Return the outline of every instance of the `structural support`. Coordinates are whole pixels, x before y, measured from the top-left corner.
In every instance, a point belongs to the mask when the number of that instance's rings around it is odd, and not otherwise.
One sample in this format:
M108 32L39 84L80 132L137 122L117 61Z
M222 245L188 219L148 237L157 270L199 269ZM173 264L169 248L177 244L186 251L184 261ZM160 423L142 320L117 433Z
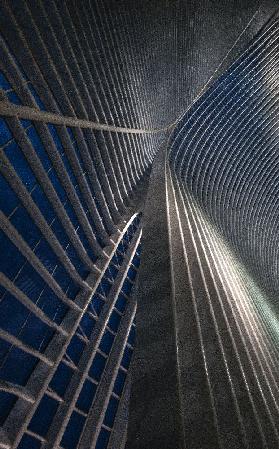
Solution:
M154 163L149 185L149 192L145 206L142 263L137 294L138 301L137 320L137 343L135 356L132 369L132 384L127 449L168 449L172 448L180 449L184 448L182 421L180 406L176 333L175 326L175 313L172 295L171 262L169 247L167 197L166 182L166 173L165 146L159 152Z

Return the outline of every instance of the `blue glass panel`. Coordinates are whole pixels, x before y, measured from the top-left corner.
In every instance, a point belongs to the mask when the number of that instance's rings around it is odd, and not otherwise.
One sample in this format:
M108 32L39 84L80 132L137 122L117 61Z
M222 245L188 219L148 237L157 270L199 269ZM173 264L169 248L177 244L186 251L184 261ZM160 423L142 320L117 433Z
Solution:
M104 424L109 427L112 427L113 425L117 410L119 404L119 400L114 397L111 397L109 401L108 407L104 418Z
M5 145L8 141L12 139L13 137L9 128L4 120L0 118L0 146L1 146Z
M0 72L0 86L3 90L7 91L5 90L11 90L12 88L12 87L3 73L4 72Z
M102 290L103 295L106 296L107 296L112 286L112 284L108 281L110 280L104 279L103 278L100 284L100 286Z
M124 354L121 363L122 366L127 369L129 368L129 365L132 357L133 351L131 348L127 347L126 347L124 351Z
M130 238L130 236L128 232L126 232L123 237L123 239L127 242L129 242Z
M123 261L124 257L119 251L116 251L116 255L118 260L119 265L121 265Z
M33 125L26 132L26 133L32 144L32 145L44 168L47 172L51 167L52 169L52 165L47 153L37 132Z
M137 274L137 271L133 268L131 267L128 271L128 275L129 279L134 280Z
M7 92L7 96L10 102L18 105L21 105L22 103L18 96L14 91L9 91L11 92Z
M76 215L70 203L68 201L64 206L71 221L75 229L77 229L79 227L79 223Z
M122 242L123 241L121 241L118 246L117 249L117 250L122 252L124 255L125 251L125 248Z
M6 155L13 166L16 172L29 192L30 192L37 182L34 174L31 169L20 148L13 140L12 142L7 145L4 150Z
M50 388L52 388L59 396L63 397L67 387L71 379L74 372L69 366L62 362L61 362L58 367L50 383Z
M136 231L140 222L141 221L136 219L136 222L135 220L131 227L131 234L133 235Z
M127 250L129 245L128 244L124 239L122 239L122 243L121 244L124 249L123 253L124 252L125 254ZM122 251L121 248L120 250Z
M129 229L130 234L133 235L135 234L136 230L137 230L140 223L140 220L137 216L131 225Z
M28 87L30 91L36 102L36 103L41 110L46 110L44 105L39 96L35 90L32 84L28 83Z
M112 256L112 261L116 266L120 266L120 264L116 254L114 254L113 258Z
M79 361L85 346L85 344L83 341L82 342L78 336L74 335L71 340L66 352L73 362L77 365Z
M0 177L0 192L5 192L5 195L1 194L0 197L0 208L8 217L18 204L19 200L15 193L1 174Z
M20 122L23 128L27 128L31 126L31 124L32 124L30 120L25 119L21 119Z
M51 182L60 200L63 204L67 201L67 197L66 193L59 180L54 170L51 170L48 175ZM69 205L65 206L65 208L67 211L68 212Z
M4 254L9 255L9 257L0 257L0 269L9 279L13 280L15 276L26 260L19 251L16 247L6 236L1 230L0 233L0 242L1 252Z
M9 351L12 345L4 340L0 339L0 364L2 364Z
M110 436L110 432L106 429L105 428L101 428L101 430L97 440L95 449L106 449L107 447Z
M44 312L47 316L58 324L60 324L68 310L68 306L60 301L60 300L55 294L49 287L45 287L43 291L37 304Z
M122 290L128 297L131 292L133 285L134 284L132 284L126 279L124 282L123 287L122 285Z
M68 127L67 126L67 131L71 140L74 141L75 141L75 137L72 129Z
M54 332L49 326L44 323L34 315L30 314L27 322L23 328L22 332L18 338L24 342L24 343L43 353L46 348L54 333Z
M133 229L130 227L130 229L128 230L127 237L127 241L129 245L132 239L134 234L134 233Z
M90 377L94 378L97 381L101 380L100 379L106 363L106 358L100 354L98 353L97 353L90 368L89 373Z
M76 406L81 410L86 413L88 413L94 398L96 392L97 386L97 385L88 380L86 380L82 388L81 392L77 401Z
M97 258L93 252L93 251L89 244L86 236L82 228L80 227L76 229L76 231L84 247L85 248L88 255L94 263L97 259Z
M38 359L16 347L13 347L7 356L5 361L0 370L0 379L4 380L24 386L32 373L38 361ZM20 369L17 368L20 366Z
M67 172L74 187L75 186L77 185L77 180L73 173L71 166L66 156L66 154L65 153L62 157L63 162ZM77 192L78 196L82 197L80 192ZM78 190L78 189L79 188L75 189Z
M104 276L112 281L113 281L113 278L110 271L110 268L108 267L104 274Z
M8 393L4 391L0 391L0 425L2 426L9 414L15 403L18 397L10 393Z
M58 149L59 153L62 154L64 150L60 139L58 135L57 131L54 125L50 124L49 123L48 128L49 130L53 139L57 149Z
M94 234L96 239L100 246L103 246L103 241L101 237L99 237L97 229L94 221L90 214L89 210L85 202L82 201L82 196L79 196L80 200L80 202L85 206L83 206L88 220L90 224L92 230ZM77 193L79 192L78 188L77 190L76 188Z
M77 143L74 138L70 141L72 141L72 144L74 148L76 155L79 161L80 165L82 169L83 170L84 170L84 166L83 161L81 157L80 151Z
M136 331L135 326L132 326L130 332L128 339L128 342L133 346L135 342Z
M7 292L0 304L0 327L6 331L16 336L17 336L20 330L28 317L30 312L28 310L25 306L21 304L18 300L8 293Z
M133 265L137 268L139 267L140 263L140 258L136 255L135 255L132 261Z
M32 198L35 203L44 217L48 224L50 224L54 218L56 218L55 212L54 211L51 205L42 189L38 184L35 189L33 191L31 195Z
M118 273L118 270L114 265L110 264L110 267L109 267L112 278L115 279Z
M19 207L13 214L10 221L29 246L33 248L38 241L43 237L39 229L35 224L28 213L25 208Z
M95 320L94 320L85 313L81 320L80 325L80 326L87 337L89 338L94 328L95 324Z
M15 281L15 285L25 293L33 302L37 301L39 296L45 285L45 283L39 275L27 261L26 263L20 272Z
M75 286L75 284L70 277L63 266L59 264L56 269L53 275L53 276L56 281L61 287L64 292L68 292L66 291L72 288L71 287ZM70 294L69 295L71 298Z
M72 245L73 244L68 244L66 251L67 254L73 264L82 278L84 279L88 276L89 272L89 271L81 261L76 251Z
M97 293L103 296L104 294L102 289L101 284L99 284L96 290Z
M115 305L115 308L122 313L123 313L126 307L127 301L127 300L120 292L120 295L119 295Z
M41 240L36 247L34 251L34 252L50 273L52 273L54 269L59 263L59 261L57 257L54 253L47 241L45 239L41 239Z
M64 229L58 219L57 219L52 223L51 228L55 235L58 240L64 249L66 247L69 241L68 237Z
M36 410L28 427L31 431L37 434L42 436L46 436L48 430L51 424L55 414L58 407L58 402L52 398L45 394L40 402L40 403Z
M121 319L121 316L114 310L111 315L109 320L108 325L114 332L117 332Z
M102 308L105 302L97 295L94 295L92 299L91 304L92 305L95 312L98 316L100 315Z
M63 448L68 449L74 449L76 448L83 428L85 421L85 417L81 416L78 412L73 412L70 419L62 439L61 444Z
M143 213L139 213L135 218L133 222L133 224L137 226L139 225L142 214Z
M70 283L66 292L67 296L71 299L75 299L80 290L80 287L74 284L76 283L72 282L71 285Z
M32 436L29 435L25 433L19 444L17 447L17 449L40 449L41 447L41 442Z
M114 340L114 336L111 332L107 331L106 331L103 336L100 343L99 347L101 351L108 355L110 351Z
M123 372L125 371L119 370L116 378L113 391L114 391L114 393L120 396L121 396L124 386L126 378L126 373Z

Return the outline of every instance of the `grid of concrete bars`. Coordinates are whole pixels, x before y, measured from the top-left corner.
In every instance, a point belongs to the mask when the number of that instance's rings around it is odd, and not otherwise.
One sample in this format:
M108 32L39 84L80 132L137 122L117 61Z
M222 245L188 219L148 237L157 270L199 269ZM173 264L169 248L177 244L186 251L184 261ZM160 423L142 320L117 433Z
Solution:
M73 303L76 308L67 313L60 326L55 326L55 333L52 340L44 354L35 351L7 333L1 332L1 337L20 347L40 359L25 387L21 387L7 382L1 382L1 390L17 395L18 399L3 426L1 443L3 447L16 447L23 436L30 445L29 435L45 443L45 447L59 447L59 443L73 411L78 411L82 416L87 415L77 408L76 404L81 390L86 380L90 379L95 385L99 384L93 408L97 406L100 413L99 417L104 417L110 397L114 395L119 398L112 390L119 369L126 373L125 367L120 366L125 348L133 348L127 341L133 322L136 305L123 291L121 295L128 304L123 312L118 312L121 319L118 332L109 332L116 337L110 355L106 354L98 347L102 345L102 339L128 273L131 269L136 272L137 268L132 263L136 256L135 262L138 266L138 257L136 253L139 244L141 232L140 228L136 229L135 220L139 226L139 220L135 215L115 238L115 244L107 248L109 256L100 258L97 265L100 271L98 274L90 274L85 281L92 286L89 291L82 289ZM44 438L32 430L32 425L28 427L45 393L59 403L52 426L49 431L48 436ZM131 240L121 265L106 299L98 292L98 288L109 268L114 267L113 258L117 254L121 254L118 249L126 235L130 235ZM68 365L75 371L64 397L60 397L50 386L53 377L62 358L64 364ZM67 353L67 349L73 337L77 333L80 340L84 342L86 346L80 360L76 365ZM88 374L96 353L100 354L108 360L102 376L98 382ZM3 282L7 289L11 288L11 292L23 303L29 305L33 313L37 313L41 318L44 314L39 308L35 309L32 302L15 288L11 282ZM96 323L91 335L87 336L80 325L83 317L87 313ZM96 293L104 303L101 311L94 310ZM102 420L96 430L96 438L102 425ZM92 310L88 310L89 304L93 306ZM35 268L40 272L40 265ZM109 378L110 383L104 388ZM43 431L48 431L46 426Z
M126 283L132 286L133 282L126 279L128 273L137 270L132 261L138 265L139 257L136 253L140 238L140 230L129 231L131 240L112 287L106 298L98 291L111 260L115 259L118 246L135 220L139 227L139 219L133 215L137 208L137 194L149 170L160 137L155 137L147 130L108 126L103 127L91 121L73 119L65 114L74 115L72 108L64 109L68 102L66 95L59 92L59 100L64 102L63 116L54 96L55 81L46 83L44 73L34 60L35 55L20 31L15 38L20 40L22 51L15 56L8 47L4 38L0 36L1 68L0 76L1 114L1 186L10 199L13 194L12 209L2 207L0 226L5 236L32 268L67 309L66 315L58 324L44 312L39 297L35 302L18 282L18 277L23 268L12 278L3 270L0 280L4 292L1 296L2 304L9 294L52 330L52 337L43 350L23 342L20 334L15 336L12 331L1 329L0 338L13 348L17 348L39 361L24 385L4 379L0 382L0 389L5 409L0 436L0 444L2 448L75 447L113 446L125 434L127 422L126 411L129 391L128 380L124 383L133 346L130 342L134 334L135 302L121 290ZM63 394L55 391L55 377L62 365L73 371L72 379ZM41 237L34 243L15 217L23 212L28 215ZM69 289L65 291L58 276L54 277L58 267L62 267L79 292L71 297ZM107 362L102 376L97 380L89 374L99 354ZM91 406L84 411L78 406L88 385L95 390ZM84 346L80 360L72 361L69 348L75 337ZM56 268L50 270L50 262L40 249L43 244L48 246L48 254L54 253L57 263ZM91 334L87 336L82 324L85 314L95 325ZM68 437L77 418L83 420L84 430ZM121 320L118 329L112 330L109 324L112 314L118 314ZM37 423L43 409L49 416L49 423L45 417L43 430ZM107 334L115 340L109 354L105 353ZM68 240L65 244L56 228L57 222ZM116 308L120 296L127 305ZM18 30L15 19L10 14L9 19ZM22 165L15 162L15 158L22 158ZM115 408L115 401L119 403L118 412ZM82 265L77 268L77 258ZM99 310L102 300L105 306ZM46 106L52 113L45 112ZM51 210L53 219L48 218ZM36 86L29 79L36 80ZM107 150L114 147L113 153Z

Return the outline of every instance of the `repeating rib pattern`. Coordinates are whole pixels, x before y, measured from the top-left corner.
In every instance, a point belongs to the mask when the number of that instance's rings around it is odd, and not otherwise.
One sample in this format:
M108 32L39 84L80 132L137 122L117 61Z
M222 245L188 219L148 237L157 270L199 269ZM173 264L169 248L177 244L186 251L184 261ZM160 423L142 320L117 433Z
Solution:
M175 295L174 301L178 348L177 360L184 447L199 448L277 448L279 444L278 344L279 340L278 313L278 237L277 233L278 211L277 203L278 191L278 114L277 99L279 59L278 54L279 23L276 19L250 46L244 54L221 76L182 118L171 136L169 153L171 172L167 181L169 185L168 201L173 212L170 219L170 237ZM181 274L183 264L185 276L182 281Z
M125 438L127 419L123 422L129 395L128 371L134 347L136 302L131 297L140 261L141 217L139 212L142 195L154 156L165 133L140 128L151 124L137 121L140 114L137 101L125 76L123 55L113 51L111 35L107 33L109 15L103 16L104 4L84 1L79 7L72 2L20 2L2 2L0 9L0 175L1 201L0 224L1 251L0 298L0 446L4 448L97 448L115 447L121 435Z
M226 238L239 253L251 272L272 297L278 290L278 269L276 261L278 249L276 227L278 212L276 205L277 189L277 113L278 27L276 20L251 46L237 61L208 91L183 118L173 134L170 151L171 164L177 176L187 187L189 191L203 207L211 219L224 234Z
M121 449L125 448L130 382L129 366L134 352L136 303L134 293L141 258L142 212L154 156L163 157L168 133L173 130L166 150L170 160L164 170L163 193L153 179L147 204L152 215L155 200L173 210L165 229L153 228L161 247L149 252L149 264L161 269L161 282L151 276L146 262L144 280L157 296L162 296L150 315L154 325L143 338L158 351L143 358L135 379L148 366L164 384L164 371L160 372L161 355L156 346L159 339L171 361L166 369L173 381L170 394L164 397L164 388L149 394L164 444L178 449L181 441L193 449L203 446L201 429L208 438L207 447L274 448L278 445L276 362L277 331L275 314L277 287L276 208L270 201L276 197L277 21L255 40L247 52L184 114L188 107L216 75L225 60L227 65L237 44L237 51L263 25L273 6L242 0L183 2L87 0L2 0L0 8L0 247L0 447L4 449ZM173 283L181 296L187 286L192 300L186 307L171 301ZM185 355L188 342L193 355L200 355L190 375L195 378L189 391L189 367ZM133 447L155 448L153 434L133 441ZM163 428L160 413L170 407L176 416ZM173 324L173 308L181 318L169 345L168 334ZM148 304L141 326L146 326L152 295L147 294L140 305ZM142 422L150 420L141 389ZM172 265L162 269L166 254ZM188 312L188 327L181 324ZM218 21L223 39L215 31ZM181 416L185 430L181 439Z

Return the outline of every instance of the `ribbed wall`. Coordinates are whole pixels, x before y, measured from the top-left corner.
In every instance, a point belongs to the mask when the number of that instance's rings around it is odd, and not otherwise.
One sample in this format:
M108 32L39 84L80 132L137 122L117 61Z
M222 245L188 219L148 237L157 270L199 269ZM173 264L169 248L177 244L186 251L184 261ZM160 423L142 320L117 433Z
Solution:
M193 448L204 444L205 434L211 442L207 447L260 447L277 448L279 444L279 428L278 347L279 339L278 316L278 204L278 78L279 60L278 55L279 23L276 19L250 46L225 74L217 80L181 120L171 137L169 154L174 186L173 192L181 241L184 249L185 272L192 303L192 313L195 324L192 339L197 342L196 357L200 358L199 382L186 380L188 371L194 369L192 352L195 345L187 345L187 333L180 322L178 333L181 346L178 356L179 374L181 383L183 419L186 441ZM198 429L203 427L205 410L211 413L212 434L208 433L208 424L198 439ZM208 404L196 411L195 403L205 399L205 394L199 395L204 383ZM174 284L178 292L181 287L174 269ZM189 396L194 407L189 415ZM181 299L177 292L179 309ZM193 420L193 409L197 413Z
M277 173L278 157L278 106L277 102L279 60L278 55L279 31L277 20L251 46L247 51L208 91L183 118L171 137L170 160L177 177L187 186L189 193L194 197L241 257L248 269L267 292L276 310L278 289L278 238L276 228L278 213L276 198L278 197Z
M278 58L279 20L274 20L251 42L248 48L224 74L218 78L181 118L170 135L165 153L157 156L154 162L146 205L143 238L142 268L139 275L137 329L137 343L134 365L128 438L127 448L146 449L168 449L172 445L177 448L208 449L279 448L279 423L278 350L279 338L278 315L278 181ZM151 219L150 208L157 218ZM149 392L142 398L142 391ZM156 229L160 230L158 239Z
M279 443L278 388L278 321L277 316L264 293L222 235L210 222L191 195L181 187L180 183L174 177L172 184L176 215L172 217L171 232L171 249L173 265L174 304L178 349L178 372L182 423L185 447L230 448L277 448Z
M0 8L0 112L1 231L0 368L0 446L4 448L39 448L114 447L125 440L129 391L128 370L133 351L135 332L134 318L137 305L131 296L139 265L141 229L139 207L153 158L162 140L162 133L151 134L141 130L139 106L124 75L123 64L109 42L111 36L106 32L101 20L110 20L103 13L104 5L84 2L79 8L70 2L20 2L3 2ZM116 130L115 125L125 127Z

